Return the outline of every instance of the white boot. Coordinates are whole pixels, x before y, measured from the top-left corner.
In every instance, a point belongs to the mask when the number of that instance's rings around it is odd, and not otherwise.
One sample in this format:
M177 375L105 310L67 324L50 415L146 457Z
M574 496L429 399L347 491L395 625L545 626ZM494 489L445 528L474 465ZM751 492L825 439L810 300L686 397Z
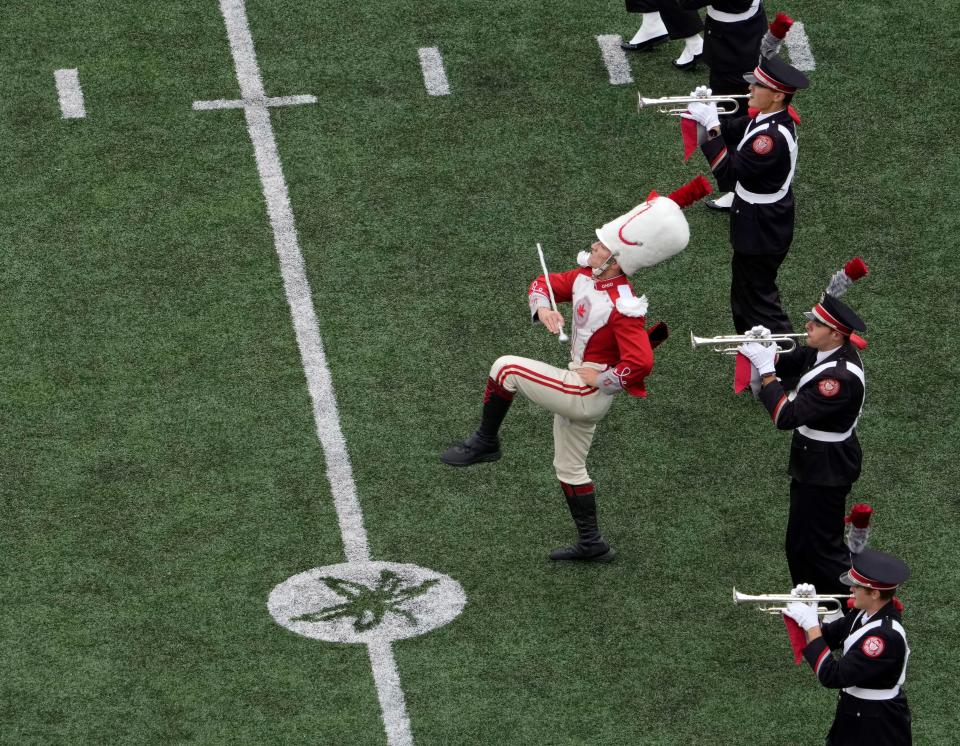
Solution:
M683 51L677 60L674 61L674 65L681 69L689 69L693 67L697 59L699 59L703 52L703 37L699 34L684 39L685 45Z
M632 49L640 49L662 40L666 40L668 33L659 13L658 12L642 13L642 23L640 28L629 42L625 46Z

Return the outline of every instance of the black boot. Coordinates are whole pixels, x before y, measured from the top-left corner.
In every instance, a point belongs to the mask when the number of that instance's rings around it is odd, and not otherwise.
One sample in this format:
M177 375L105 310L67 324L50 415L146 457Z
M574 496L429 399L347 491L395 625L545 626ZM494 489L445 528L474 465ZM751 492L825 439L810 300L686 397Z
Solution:
M513 394L495 382L492 378L488 378L485 393L480 427L472 436L462 443L449 448L441 454L441 461L452 466L467 466L475 463L499 460L501 454L498 437L499 428L512 402Z
M596 562L612 562L616 554L600 533L597 523L595 494L592 483L574 486L561 482L570 512L577 528L579 539L577 544L553 550L549 555L551 560L572 560Z
M498 460L502 454L500 450L498 440L490 441L482 437L478 431L462 443L452 446L442 453L440 457L442 462L452 466L468 466L476 463L494 461Z

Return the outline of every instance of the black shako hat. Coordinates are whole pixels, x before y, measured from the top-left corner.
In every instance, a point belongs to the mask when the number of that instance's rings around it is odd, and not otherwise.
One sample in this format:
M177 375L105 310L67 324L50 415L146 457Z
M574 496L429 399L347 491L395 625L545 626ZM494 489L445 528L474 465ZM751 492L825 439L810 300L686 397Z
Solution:
M911 573L905 562L894 556L883 552L864 548L862 552L852 555L852 568L839 577L840 582L847 586L860 586L877 590L892 590L907 580Z
M767 58L761 57L758 64L752 73L747 73L743 75L744 80L752 84L757 84L787 94L792 94L809 86L809 80L803 73L777 57Z
M825 293L819 302L808 312L803 315L808 319L822 323L846 336L850 335L854 331L866 331L866 324L851 308L830 294Z

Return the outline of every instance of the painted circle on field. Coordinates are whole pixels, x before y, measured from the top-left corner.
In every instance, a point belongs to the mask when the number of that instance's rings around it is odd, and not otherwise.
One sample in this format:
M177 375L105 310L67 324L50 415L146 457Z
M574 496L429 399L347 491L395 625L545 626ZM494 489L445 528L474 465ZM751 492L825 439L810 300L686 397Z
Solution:
M273 589L267 603L270 614L278 624L296 633L313 639L344 643L367 643L403 639L420 635L448 623L460 614L466 603L466 596L460 584L448 576L416 565L376 561L342 563L312 569L291 577Z

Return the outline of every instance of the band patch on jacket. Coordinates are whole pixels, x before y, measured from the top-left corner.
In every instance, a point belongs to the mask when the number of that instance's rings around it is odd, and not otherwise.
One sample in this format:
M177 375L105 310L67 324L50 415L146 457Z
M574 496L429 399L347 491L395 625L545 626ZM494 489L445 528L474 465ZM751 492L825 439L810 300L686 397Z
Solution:
M879 656L883 653L885 646L885 642L881 637L875 636L869 636L862 642L861 647L864 654L871 658L875 658Z
M580 328L584 327L589 321L592 304L590 297L582 297L574 307L573 318L574 325Z
M825 397L832 397L837 395L840 391L840 382L836 379L824 379L818 382L819 393Z
M752 146L753 151L759 155L765 155L771 152L774 146L774 141L772 137L765 135L760 135L753 139Z

